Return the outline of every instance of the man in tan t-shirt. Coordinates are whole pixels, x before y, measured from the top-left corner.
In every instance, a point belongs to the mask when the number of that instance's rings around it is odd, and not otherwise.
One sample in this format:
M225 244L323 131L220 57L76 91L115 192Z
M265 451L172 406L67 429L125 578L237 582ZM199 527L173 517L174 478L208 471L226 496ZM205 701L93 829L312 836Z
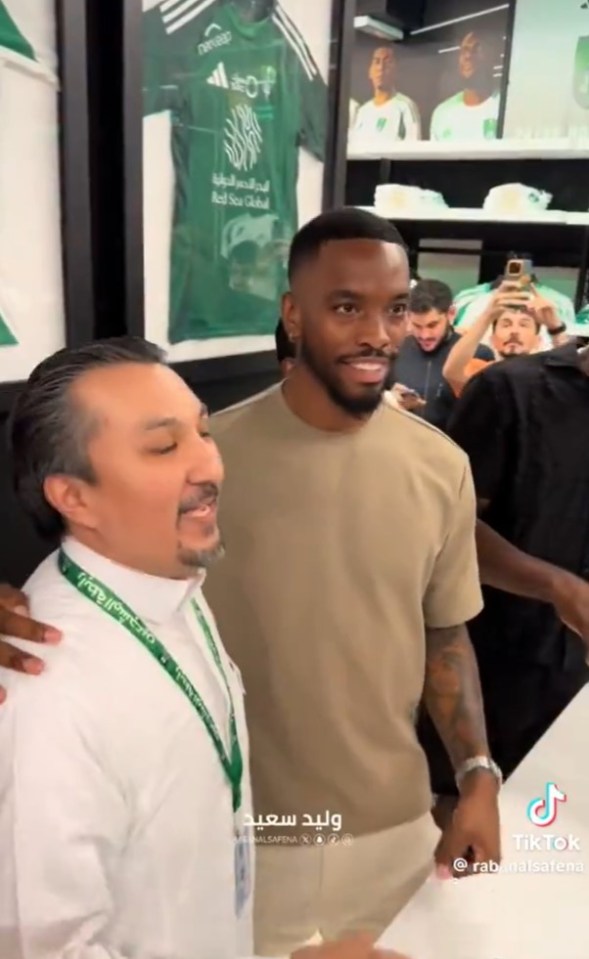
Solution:
M213 417L213 433L225 462L227 476L219 520L228 551L205 585L227 648L241 670L245 686L258 843L255 930L257 955L282 956L318 933L327 939L360 929L379 935L429 874L439 836L430 814L432 801L426 760L416 738L415 721L422 697L449 752L461 784L461 798L451 826L436 856L450 876L452 861L471 849L478 860L499 858L496 772L488 751L476 663L464 624L482 609L474 539L475 501L468 459L451 441L426 423L381 401L390 365L405 333L409 278L408 261L397 231L385 221L358 210L339 210L318 217L297 233L290 254L291 291L283 301L283 322L297 349L297 362L282 386Z

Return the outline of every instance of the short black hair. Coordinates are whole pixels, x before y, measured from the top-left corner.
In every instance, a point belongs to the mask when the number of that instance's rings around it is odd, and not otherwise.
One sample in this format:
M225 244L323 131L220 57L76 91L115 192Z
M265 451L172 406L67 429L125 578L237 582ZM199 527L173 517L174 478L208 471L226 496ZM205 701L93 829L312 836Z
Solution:
M367 211L351 207L329 211L316 217L304 225L293 238L290 249L288 264L288 274L290 282L303 264L315 258L326 243L334 241L367 239L390 243L406 248L400 233L392 223Z
M279 364L288 359L296 359L296 350L294 345L289 338L283 325L282 320L279 320L275 332L275 340L276 356Z
M62 349L44 360L33 370L16 401L7 424L7 436L11 462L13 486L19 503L30 517L39 533L49 539L54 539L65 532L63 517L45 500L44 483L50 475L63 474L77 477L90 483L96 480L87 453L87 442L96 427L96 422L72 400L72 387L82 374L96 368L132 363L147 364L165 364L165 353L157 346L137 337L121 337L101 340L79 348Z
M453 295L449 286L442 281L435 279L424 279L418 281L410 290L408 305L408 311L417 314L425 314L434 309L442 313L448 313L453 303Z

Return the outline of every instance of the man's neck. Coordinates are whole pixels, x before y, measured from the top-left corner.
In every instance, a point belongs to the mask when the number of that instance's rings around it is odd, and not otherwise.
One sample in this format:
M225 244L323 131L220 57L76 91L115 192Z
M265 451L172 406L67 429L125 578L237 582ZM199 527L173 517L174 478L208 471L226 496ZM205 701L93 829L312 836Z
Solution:
M466 106L478 106L487 100L492 94L492 90L489 86L485 88L466 88L463 92L463 101Z
M307 367L300 362L281 386L285 401L292 413L309 426L325 432L338 433L352 432L363 426L370 418L370 414L355 416L347 412L334 402L321 384Z
M102 558L133 573L141 574L163 580L174 581L187 581L192 578L199 579L201 574L199 570L195 570L193 577L186 571L179 569L176 575L170 575L155 569L149 570L145 569L128 557L123 557L116 555L96 532L82 528L72 527L69 533L70 537Z
M374 95L373 101L376 106L380 106L385 104L393 98L395 94L395 91L376 90Z

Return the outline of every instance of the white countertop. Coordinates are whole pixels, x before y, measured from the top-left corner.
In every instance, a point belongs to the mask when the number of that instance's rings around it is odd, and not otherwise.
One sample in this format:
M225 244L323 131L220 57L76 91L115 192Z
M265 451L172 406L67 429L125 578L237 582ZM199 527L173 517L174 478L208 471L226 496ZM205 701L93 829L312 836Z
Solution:
M443 881L433 878L422 888L381 939L381 945L397 949L414 959L589 959L589 686L582 690L506 784L500 797L504 873ZM567 802L558 804L558 816L552 825L544 828L532 825L526 815L529 802L542 795L547 782L554 782L567 796ZM581 851L524 850L529 837L549 843L547 836L574 837Z

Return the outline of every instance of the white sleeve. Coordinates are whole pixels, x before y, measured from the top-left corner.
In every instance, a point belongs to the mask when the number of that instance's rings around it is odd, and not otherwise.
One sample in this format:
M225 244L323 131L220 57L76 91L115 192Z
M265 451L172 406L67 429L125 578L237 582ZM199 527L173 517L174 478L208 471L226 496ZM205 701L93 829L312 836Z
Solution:
M85 707L82 692L75 702L47 676L25 677L13 687L0 715L0 957L24 956L28 959L126 959L119 952L100 943L113 914L113 894L117 864L127 835L128 809L114 777L108 773L100 745L99 730Z
M430 140L435 141L441 139L441 136L439 128L440 106L437 106L432 115L430 127Z
M415 101L409 100L407 109L409 122L408 133L407 139L412 141L421 139L421 119L419 109Z

